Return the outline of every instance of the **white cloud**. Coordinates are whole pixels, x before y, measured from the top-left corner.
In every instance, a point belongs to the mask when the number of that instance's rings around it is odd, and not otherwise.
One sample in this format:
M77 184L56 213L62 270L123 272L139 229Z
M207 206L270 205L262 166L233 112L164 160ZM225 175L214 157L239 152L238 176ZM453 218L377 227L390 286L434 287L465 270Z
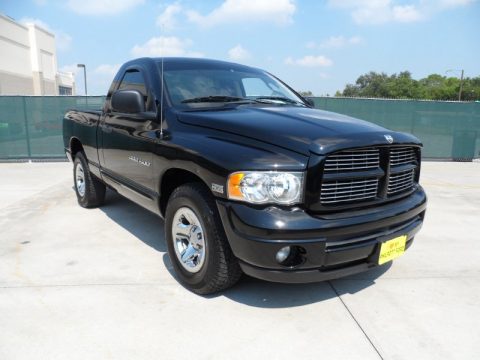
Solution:
M476 0L411 0L407 3L399 0L328 0L328 5L335 8L343 9L349 11L354 21L359 24L371 24L376 25L391 22L406 23L417 22L426 19L436 12L461 6L467 6Z
M121 13L131 9L132 8L144 3L144 0L68 0L67 5L71 10L79 14L84 15L93 15L98 16L105 15L109 15Z
M94 69L94 73L98 75L104 76L108 76L110 80L111 79L115 76L121 66L120 64L101 64Z
M247 59L251 58L251 53L239 44L232 48L228 51L228 55L229 59L237 61L247 60Z
M307 55L302 58L296 59L289 57L285 59L285 63L289 65L297 65L307 67L325 67L333 65L333 61L325 56L321 55L313 56L315 55Z
M164 30L168 31L172 30L177 26L177 22L176 17L178 14L182 12L182 8L180 4L178 3L175 3L168 5L165 9L157 18L156 22L157 26L163 27Z
M323 48L342 48L347 46L360 44L364 40L360 36L356 36L346 37L341 35L339 36L332 36L322 41L318 45L315 41L310 41L306 43L306 47L310 49Z
M401 22L413 22L421 20L425 17L424 16L414 5L405 5L403 6L394 6L392 9L392 17L394 21Z
M34 18L24 17L18 21L23 24L34 24L43 29L55 35L56 43L57 50L61 51L65 51L69 49L72 41L72 37L68 34L62 31L53 29L46 23L39 19Z
M221 5L205 15L203 15L195 11L187 11L188 20L202 26L208 27L224 23L263 22L274 23L280 25L284 25L293 22L292 17L296 10L296 6L293 0L225 0Z
M59 68L59 71L62 72L69 72L75 74L78 72L78 68L76 63L74 64L65 65Z
M187 50L192 45L192 41L188 39L182 39L172 36L161 36L159 37L154 37L150 39L145 43L141 45L136 45L131 49L131 54L136 57L140 57L145 56L149 57L164 56L175 56L198 57L202 57L203 53Z
M353 0L342 2L335 0L330 0L329 3L334 6L351 10L351 15L356 23L361 24L380 24L388 22L413 22L421 20L423 17L417 5L412 4L408 5L396 5L390 0L374 0L370 1L364 0Z

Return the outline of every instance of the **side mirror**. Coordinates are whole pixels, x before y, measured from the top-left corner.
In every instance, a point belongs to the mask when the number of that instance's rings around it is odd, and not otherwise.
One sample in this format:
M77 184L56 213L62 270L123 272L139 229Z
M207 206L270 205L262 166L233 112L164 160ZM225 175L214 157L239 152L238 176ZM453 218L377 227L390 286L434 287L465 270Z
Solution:
M315 107L315 103L314 103L313 99L309 98L304 98L305 101L309 106L314 107Z
M127 113L138 113L146 111L145 104L144 96L137 90L118 90L112 94L111 103L112 110L116 112Z

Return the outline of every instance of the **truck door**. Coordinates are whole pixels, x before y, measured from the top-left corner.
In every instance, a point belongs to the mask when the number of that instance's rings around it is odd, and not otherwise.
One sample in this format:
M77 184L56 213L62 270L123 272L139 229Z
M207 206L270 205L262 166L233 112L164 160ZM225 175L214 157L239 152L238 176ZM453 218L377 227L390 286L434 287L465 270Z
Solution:
M103 160L103 174L106 181L111 183L123 195L148 207L149 200L153 200L153 176L152 153L156 139L152 130L156 127L156 114L151 100L152 95L148 93L145 78L140 68L133 68L126 71L116 90L137 90L144 95L147 111L137 114L117 112L110 108L106 108L104 119L101 123L101 129Z

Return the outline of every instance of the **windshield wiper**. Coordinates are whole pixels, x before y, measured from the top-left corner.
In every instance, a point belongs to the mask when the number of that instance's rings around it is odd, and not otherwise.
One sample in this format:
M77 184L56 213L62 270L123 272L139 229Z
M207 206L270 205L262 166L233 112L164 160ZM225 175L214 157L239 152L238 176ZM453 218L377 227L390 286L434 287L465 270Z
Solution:
M208 96L204 97L199 97L182 100L181 103L193 103L212 102L235 102L246 101L251 102L256 100L246 98L229 96Z
M280 101L284 103L300 105L305 105L302 103L286 97L276 96L262 96L253 98L249 98L230 96L216 95L214 96L210 96L198 97L182 100L181 103L235 103L266 103L271 104Z
M265 100L280 101L291 104L305 105L302 103L286 97L276 96L259 96L261 97L256 97L255 100L260 101Z

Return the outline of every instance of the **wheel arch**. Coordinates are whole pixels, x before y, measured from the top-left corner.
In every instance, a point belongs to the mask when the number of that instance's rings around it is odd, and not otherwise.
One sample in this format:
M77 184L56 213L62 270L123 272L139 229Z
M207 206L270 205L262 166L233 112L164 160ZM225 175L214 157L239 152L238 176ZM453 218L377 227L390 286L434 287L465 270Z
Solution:
M165 216L166 208L169 198L173 191L178 187L185 184L190 183L201 183L210 193L210 190L205 181L199 176L191 171L181 168L170 168L164 172L161 178L160 183L159 191L160 195L159 202L159 209L163 218Z
M69 145L72 158L73 161L75 159L75 155L79 152L84 152L84 150L83 146L81 142L78 138L74 137L73 136L70 140L70 144Z

